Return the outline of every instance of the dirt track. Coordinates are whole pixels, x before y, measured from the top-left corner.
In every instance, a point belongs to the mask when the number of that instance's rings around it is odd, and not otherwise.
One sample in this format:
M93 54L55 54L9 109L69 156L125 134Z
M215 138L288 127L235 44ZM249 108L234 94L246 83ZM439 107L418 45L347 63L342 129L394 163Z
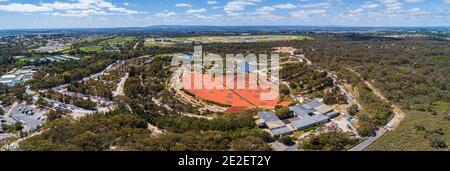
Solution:
M390 107L392 107L394 114L393 118L384 126L389 130L394 130L398 127L401 122L405 117L406 116L405 112L402 111L400 107L394 104ZM381 93L381 91L374 86L369 82L368 81L364 81L364 82L372 91L376 96L383 100L387 102L391 102ZM358 75L358 76L362 76L359 73L354 70L350 68L348 68L346 69Z

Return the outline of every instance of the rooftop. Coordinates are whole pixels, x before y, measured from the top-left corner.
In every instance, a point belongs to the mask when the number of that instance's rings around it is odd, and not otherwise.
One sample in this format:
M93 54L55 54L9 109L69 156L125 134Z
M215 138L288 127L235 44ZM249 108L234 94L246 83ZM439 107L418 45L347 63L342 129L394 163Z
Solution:
M258 116L263 120L266 122L279 121L281 120L275 115L276 114L270 111L265 111L263 112L258 112Z
M305 129L305 128L328 122L329 118L327 116L323 115L313 115L315 116L308 117L303 119L297 120L291 123L292 126L296 129Z
M281 128L271 129L270 132L273 136L278 136L292 133L293 131L286 127L279 127Z

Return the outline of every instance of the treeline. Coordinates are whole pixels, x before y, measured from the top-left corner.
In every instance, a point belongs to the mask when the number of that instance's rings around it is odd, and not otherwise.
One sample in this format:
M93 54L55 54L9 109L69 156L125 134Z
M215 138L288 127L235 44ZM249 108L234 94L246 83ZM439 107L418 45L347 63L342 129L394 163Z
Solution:
M152 136L145 121L135 115L129 114L98 114L89 115L78 120L74 120L69 118L59 118L49 123L44 127L48 129L41 134L31 137L23 141L19 145L20 149L26 151L99 151L122 150L157 151L221 151L228 150L251 151L265 151L270 150L270 146L262 139L270 137L264 132L257 129L242 129L231 132L209 131L200 132L198 131L191 131L180 134L176 133L166 133L156 136Z
M111 100L113 99L113 95L112 90L113 92L116 87L116 85L112 83L106 83L103 81L90 79L85 81L80 82L76 82L72 83L67 87L69 91L95 96L101 97L107 99L107 100Z
M100 58L88 57L89 58L84 58L80 60L74 60L62 63L62 62L51 64L38 70L30 81L33 89L45 89L64 84L72 83L72 82L80 80L91 75L95 73L101 72L103 70L108 66L114 62L113 60L104 58Z
M8 42L8 44L0 44L0 74L2 75L7 72L14 68L16 66L14 65L17 61L12 57L15 56L16 56L24 54L24 50L25 46L19 43L16 43Z
M307 137L300 142L299 144L299 148L300 150L309 151L344 151L356 144L359 140L358 139L351 136L347 133L345 133L341 131L337 128L326 132L321 133L317 135L316 134L312 134Z
M366 85L360 76L353 72L347 69L343 68L339 68L335 70L335 71L342 82L351 84L358 94L357 98L358 102L362 105L363 109L358 112L354 112L358 117L358 125L357 130L360 135L366 136L373 135L377 127L385 126L393 115L391 104L390 104L374 94L370 88Z
M134 43L127 42L125 46L118 51L101 51L93 53L88 54L78 53L73 53L78 55L85 56L80 60L75 60L63 62L54 63L44 67L36 73L31 81L33 89L38 89L49 88L63 84L68 84L73 82L78 81L93 74L100 72L108 66L113 63L119 60L123 60L140 57L147 53L146 51L140 50L133 50Z
M423 38L413 38L393 39L389 38L378 39L371 37L367 41L365 36L360 36L341 34L334 34L332 35L317 35L314 41L309 41L295 47L304 50L306 57L318 65L328 69L334 69L338 67L351 67L361 74L362 78L366 80L374 80L374 86L381 90L387 99L392 102L401 105L403 109L412 110L418 110L424 106L431 106L436 102L450 102L450 65L450 60L440 60L433 57L439 56L450 56L450 48L447 41L436 41Z
M284 65L280 72L281 79L288 82L291 89L295 90L295 93L313 92L318 92L322 93L322 89L323 90L328 87L333 86L333 80L328 77L326 72L320 72L315 70L311 67L304 63L289 63Z
M151 106L160 106L154 103L158 100L160 104L164 104L165 108L170 108L172 113L192 113L199 114L195 107L189 104L182 102L175 97L174 99L175 93L167 87L166 83L170 78L172 71L170 70L170 66L171 56L160 55L153 58L151 62L138 68L130 68L129 78L126 80L124 90L126 96L137 101L141 104L143 108L146 112L155 113L162 110L167 110L160 107L155 111L155 108Z
M258 136L265 136L266 133L257 129L243 129L238 131L229 133L228 132L212 131L197 132L193 131L187 132L180 134L170 133L162 134L157 137L145 136L140 137L134 142L125 144L123 148L128 150L147 151L219 151L223 151L227 150L238 151L267 151L271 150L270 146L262 139Z
M44 97L67 104L70 104L84 109L91 110L95 110L97 106L98 105L94 102L88 99L84 99L79 97L65 95L57 92L53 90L49 90L49 91L42 93L41 94L42 97Z
M32 98L32 97L26 94L26 88L22 85L17 86L13 87L8 87L7 85L1 84L0 85L0 101L2 101L4 106L9 106L13 104L16 100L31 102Z
M244 114L240 116L231 115L227 116L221 116L217 118L210 120L206 119L189 117L175 116L159 116L154 119L153 123L160 128L166 129L172 132L182 133L189 131L204 131L208 130L221 131L232 131L243 128L247 128L251 129L256 127L253 117L253 113L247 113L249 114Z

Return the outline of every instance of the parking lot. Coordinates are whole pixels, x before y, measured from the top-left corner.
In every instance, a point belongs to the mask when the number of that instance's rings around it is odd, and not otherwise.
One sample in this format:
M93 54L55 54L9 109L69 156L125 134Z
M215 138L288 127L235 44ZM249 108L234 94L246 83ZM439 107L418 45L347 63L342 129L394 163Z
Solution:
M45 123L45 115L46 111L42 109L39 109L34 106L27 105L23 103L21 104L13 105L12 109L8 108L4 108L4 110L9 113L7 113L2 120L4 124L6 124L10 125L15 123L16 122L21 122L23 126L24 127L22 131L26 132L31 131L35 129L39 126Z

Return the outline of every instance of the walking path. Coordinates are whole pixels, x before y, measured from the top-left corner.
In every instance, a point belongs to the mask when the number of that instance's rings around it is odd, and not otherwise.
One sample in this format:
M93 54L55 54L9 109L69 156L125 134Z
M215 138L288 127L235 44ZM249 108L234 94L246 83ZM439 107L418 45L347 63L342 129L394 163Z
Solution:
M394 115L388 123L376 132L376 136L372 137L370 137L366 140L357 145L349 150L350 151L361 151L365 150L369 146L374 143L385 134L390 131L395 130L399 125L406 115L401 109L399 106L393 104L391 107L392 107ZM381 91L374 86L369 82L368 81L364 81L364 83L369 87L367 88L371 89L374 94L381 99L387 102L389 102L385 96L381 93ZM346 68L350 71L360 76L361 75L354 70L350 68Z
M125 73L127 74L123 77L121 79L120 83L118 85L116 90L114 91L113 92L113 97L124 95L124 85L129 76L129 73Z

